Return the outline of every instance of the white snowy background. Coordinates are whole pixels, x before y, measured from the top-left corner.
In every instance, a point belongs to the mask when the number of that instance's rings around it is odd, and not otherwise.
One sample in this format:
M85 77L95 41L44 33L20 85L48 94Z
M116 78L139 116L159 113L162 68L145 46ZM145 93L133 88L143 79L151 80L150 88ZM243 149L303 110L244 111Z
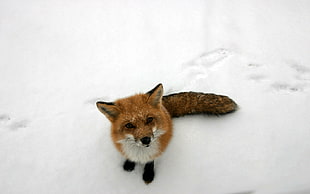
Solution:
M174 0L168 1L88 0L0 0L0 194L50 194L157 193L258 194L310 194L310 36L310 0ZM138 165L134 172L129 173L122 170L123 159L112 145L109 129L111 123L94 107L97 100L113 101L118 98L149 90L159 83L163 83L166 94L188 90L228 95L239 104L240 109L235 113L221 117L199 116L188 116L174 120L174 137L168 149L161 158L156 161L156 176L153 183L146 186L142 180L143 167Z

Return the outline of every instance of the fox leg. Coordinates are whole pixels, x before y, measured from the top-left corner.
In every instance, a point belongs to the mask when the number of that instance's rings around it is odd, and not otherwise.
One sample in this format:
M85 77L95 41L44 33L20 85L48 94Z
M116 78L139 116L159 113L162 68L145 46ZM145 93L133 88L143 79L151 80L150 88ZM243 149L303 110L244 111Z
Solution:
M154 161L152 161L147 163L146 163L144 168L143 179L147 185L148 184L151 183L153 180L155 175L154 168Z
M124 163L123 168L124 170L129 172L134 170L135 166L135 162L129 161L131 160L126 160Z

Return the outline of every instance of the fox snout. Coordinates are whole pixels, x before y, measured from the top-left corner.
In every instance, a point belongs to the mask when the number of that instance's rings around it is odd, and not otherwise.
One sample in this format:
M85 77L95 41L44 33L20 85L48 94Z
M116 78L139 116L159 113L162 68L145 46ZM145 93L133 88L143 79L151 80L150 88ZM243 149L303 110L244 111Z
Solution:
M142 146L149 147L150 145L153 141L155 137L154 134L155 129L149 128L139 128L141 129L136 129L136 131L133 135L136 142L137 143Z
M154 139L154 134L152 133L147 133L145 134L141 134L137 136L134 137L136 138L134 138L137 144L145 147L149 147L152 142Z
M157 141L158 138L166 132L160 129L154 128L153 127L152 133L145 134L144 136L139 136L142 138L136 138L136 142L137 142L141 145L147 147L149 147L152 143L153 142Z
M135 145L145 147L149 147L156 138L156 134L150 134L138 135L130 134L126 134L126 138L119 141L120 143L125 141L134 143Z
M143 145L148 147L151 142L151 137L146 136L146 137L141 138L140 140Z

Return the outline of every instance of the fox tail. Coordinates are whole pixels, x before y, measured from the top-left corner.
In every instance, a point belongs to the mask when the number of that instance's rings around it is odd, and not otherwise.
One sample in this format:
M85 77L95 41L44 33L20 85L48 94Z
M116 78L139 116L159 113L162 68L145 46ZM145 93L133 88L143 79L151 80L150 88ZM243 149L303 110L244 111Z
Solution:
M226 96L213 94L209 93L187 92L180 92L182 93L170 94L172 95L163 96L162 101L163 104L172 117L177 117L194 114L202 114L221 115L234 112L238 109L237 105L233 100Z

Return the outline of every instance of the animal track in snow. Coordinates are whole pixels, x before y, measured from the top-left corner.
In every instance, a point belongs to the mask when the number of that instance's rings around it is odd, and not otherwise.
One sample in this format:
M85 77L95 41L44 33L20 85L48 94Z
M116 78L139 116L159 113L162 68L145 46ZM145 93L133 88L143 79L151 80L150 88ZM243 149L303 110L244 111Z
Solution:
M7 114L1 114L0 117L0 127L12 129L10 130L17 130L21 128L26 128L29 123L29 120L25 119L21 120L10 119L12 118Z
M203 53L200 57L195 60L197 64L199 64L205 66L211 66L215 64L220 61L221 61L231 55L232 53L226 49L221 48L210 52Z
M255 68L262 67L264 65L251 63L247 65L249 66L247 67Z
M216 65L233 54L230 51L226 49L221 48L210 52L207 52L202 54L198 57L182 65L182 70L181 77L182 79L186 78L186 80L192 80L188 83L187 81L185 88L192 88L192 86L197 85L197 83L208 78L209 74L213 67L216 67Z
M294 61L268 62L271 64L258 63L244 56L226 49L218 49L213 51L204 53L198 57L188 62L181 66L181 72L179 76L179 80L187 80L182 83L182 90L187 90L198 87L204 89L212 89L222 84L228 83L229 80L240 79L250 84L259 84L263 90L278 92L286 92L291 93L308 91L310 87L310 67L302 65ZM228 65L228 62L233 65ZM257 85L253 86L257 88Z
M220 48L222 49L219 49L201 54L200 56L183 65L185 67L191 68L192 67L202 67L206 68L211 66L221 61L231 55L231 52L226 49Z
M248 76L249 81L250 80L257 81L257 82L265 80L267 77L266 75L262 74L252 74Z
M297 92L301 92L305 90L309 87L310 75L310 69L307 67L299 64L295 62L287 62L286 65L288 65L288 69L291 76L288 79L291 81L281 82L276 82L271 85L275 90L280 91Z
M25 119L25 120L14 121L9 127L11 130L17 130L21 128L26 128L29 122L29 121Z
M279 91L285 91L294 92L303 91L303 87L302 86L287 84L289 83L273 83L271 86L274 90Z
M8 121L12 119L8 116L10 115L5 114L1 114L0 117L0 122L3 123Z
M250 81L253 81L258 84L266 84L268 88L273 91L280 92L287 92L291 93L298 92L302 92L306 90L310 85L310 68L299 64L293 61L287 61L283 63L276 63L267 65L255 63L249 63L246 67L246 72L245 78Z
M253 81L260 82L267 79L268 77L264 71L263 73L262 67L265 66L261 64L251 63L247 65L249 71L251 71L247 77L248 79Z
M310 69L308 67L294 63L294 64L291 65L291 68L302 74L306 73L310 73Z
M307 66L300 65L295 63L290 66L294 71L295 69L296 74L295 75L296 79L302 81L310 81L310 68L306 67Z

